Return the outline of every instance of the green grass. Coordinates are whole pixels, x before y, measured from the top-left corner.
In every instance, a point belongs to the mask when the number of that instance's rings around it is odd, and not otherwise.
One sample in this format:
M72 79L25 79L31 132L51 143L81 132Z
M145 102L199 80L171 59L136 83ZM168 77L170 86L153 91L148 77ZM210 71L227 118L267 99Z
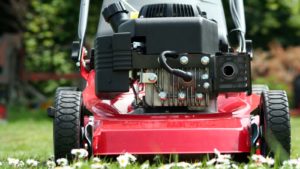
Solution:
M52 120L48 118L45 111L35 111L19 108L15 109L11 109L12 113L10 114L8 122L4 123L0 123L0 161L6 161L7 157L11 157L24 160L31 158L33 158L43 162L47 161L53 154L52 135ZM292 118L291 124L292 128L292 158L298 158L300 155L300 136L297 131L300 131L300 118Z
M42 111L30 111L22 108L20 109L11 109L12 114L9 114L9 120L6 122L0 122L0 160L6 160L8 156L21 159L35 158L33 159L46 160L52 156L53 152L52 147L52 123L51 119L47 118L46 113Z
M300 129L300 118L292 118L291 121L292 140L292 153L291 157L293 158L297 158L300 157L300 137L299 133Z

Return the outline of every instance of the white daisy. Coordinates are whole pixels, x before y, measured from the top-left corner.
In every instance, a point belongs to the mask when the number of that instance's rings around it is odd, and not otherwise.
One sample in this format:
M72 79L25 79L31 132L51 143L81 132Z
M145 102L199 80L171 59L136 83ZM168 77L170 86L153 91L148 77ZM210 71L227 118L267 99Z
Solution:
M220 164L230 164L230 160L228 159L223 156L219 156L216 160L217 163Z
M221 154L217 149L214 149L214 153L218 156L222 155Z
M197 162L197 163L192 164L191 168L199 168L203 165L202 164L201 162Z
M7 160L9 165L15 167L17 167L20 162L20 160L18 159L12 158L8 158Z
M16 167L20 168L18 167L24 167L24 165L25 165L23 161L19 161L19 162Z
M91 165L91 169L106 169L107 167L107 166L103 164L96 163Z
M176 167L187 168L191 168L191 164L186 162L180 162L175 164Z
M54 169L56 165L54 161L47 161L46 164L48 168L49 169Z
M230 162L231 156L226 154L222 155L217 149L214 149L214 152L216 155L217 156L216 161L218 164L230 164Z
M274 165L275 162L273 158L267 157L266 159L266 163L270 166Z
M171 164L166 164L162 166L161 166L157 169L170 169L176 165L173 163L169 163Z
M125 153L124 156L125 156L130 160L128 161L134 162L138 159L137 158L131 154L129 153Z
M216 164L215 167L215 169L229 169L232 167L230 165L226 164Z
M257 155L255 154L251 156L251 159L256 163L262 163L262 164L267 162L265 157L261 156L263 155Z
M148 169L150 167L149 163L145 163L143 164L142 164L140 168L143 169Z
M95 157L92 159L93 163L100 163L101 161L101 159L97 157Z
M215 164L217 160L218 159L214 158L206 162L206 165L210 166Z
M33 159L28 159L27 161L26 159L26 164L32 167L37 167L39 162Z
M68 165L68 160L64 158L59 158L61 159L57 159L57 163L58 165L63 167Z
M71 151L71 155L72 153L75 157L79 158L83 159L81 158L86 158L88 155L88 151L85 149L72 149Z
M121 155L117 157L117 161L118 161L120 167L124 168L128 165L130 164L130 160L128 156L122 155Z
M231 164L232 169L239 169L239 167L235 164Z

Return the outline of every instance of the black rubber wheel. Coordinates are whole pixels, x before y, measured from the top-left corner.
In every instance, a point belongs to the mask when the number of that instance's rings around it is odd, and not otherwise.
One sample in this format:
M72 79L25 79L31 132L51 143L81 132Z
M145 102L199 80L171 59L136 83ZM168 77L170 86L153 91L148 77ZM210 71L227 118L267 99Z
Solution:
M299 110L300 106L300 75L298 75L294 80L293 84L294 98L294 104L295 108L298 108Z
M265 91L269 91L269 87L267 85L253 84L252 87L252 92L256 94L260 94L259 95L263 93Z
M264 91L262 95L262 101L261 126L262 138L261 147L262 155L265 156L274 157L281 162L290 158L291 144L290 118L288 100L287 96L285 91Z
M78 88L76 87L58 87L56 90L56 94L55 92L56 96L60 91L78 91Z
M55 160L62 158L66 158L72 160L73 156L71 154L71 149L76 149L81 147L81 128L83 121L81 113L82 105L82 99L81 92L75 91L61 90L57 91L55 99L55 109L53 129L54 138L54 152Z

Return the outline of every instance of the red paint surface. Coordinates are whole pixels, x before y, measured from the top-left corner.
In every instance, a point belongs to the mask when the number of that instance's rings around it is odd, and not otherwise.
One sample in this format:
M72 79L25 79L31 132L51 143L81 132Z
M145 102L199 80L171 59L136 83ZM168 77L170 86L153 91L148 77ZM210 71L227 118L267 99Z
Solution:
M6 119L6 110L7 112L5 105L0 104L0 120L3 119L1 120Z
M131 104L134 97L133 92L123 93L111 95L103 94L98 97L95 94L95 73L93 69L90 73L83 72L83 76L87 80L87 84L86 88L83 92L83 101L86 108L95 115L95 127L93 137L93 149L95 155L104 155L121 154L127 152L134 154L173 154L213 153L215 148L224 153L235 153L250 152L251 147L250 136L250 115L254 110L258 108L260 101L260 96L254 94L249 96L244 93L221 95L218 98L217 112L213 113L209 113L201 112L193 114L189 114L173 115L169 114L161 115L130 115L132 109ZM115 98L110 100L102 100L98 98L105 97Z

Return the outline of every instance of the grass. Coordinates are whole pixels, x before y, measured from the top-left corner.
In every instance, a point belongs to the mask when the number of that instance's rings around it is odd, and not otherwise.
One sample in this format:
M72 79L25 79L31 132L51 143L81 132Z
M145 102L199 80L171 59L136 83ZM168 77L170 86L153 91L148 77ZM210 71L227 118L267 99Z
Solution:
M44 162L48 160L53 154L52 135L52 120L48 118L45 111L28 110L23 108L16 108L11 110L8 122L0 123L0 161L6 161L7 157L11 157L24 160L31 158ZM297 131L300 131L300 118L292 118L291 122L292 130L292 158L298 158L300 155L300 136Z
M299 133L300 129L300 118L292 118L291 121L292 140L292 153L291 158L296 158L300 157L300 137Z
M9 118L8 122L0 123L0 160L3 161L7 159L7 157L12 157L22 159L35 158L33 159L46 160L53 155L52 144L52 123L51 119L47 118L46 113L42 111L29 111L25 109L21 108L22 109L12 109Z

